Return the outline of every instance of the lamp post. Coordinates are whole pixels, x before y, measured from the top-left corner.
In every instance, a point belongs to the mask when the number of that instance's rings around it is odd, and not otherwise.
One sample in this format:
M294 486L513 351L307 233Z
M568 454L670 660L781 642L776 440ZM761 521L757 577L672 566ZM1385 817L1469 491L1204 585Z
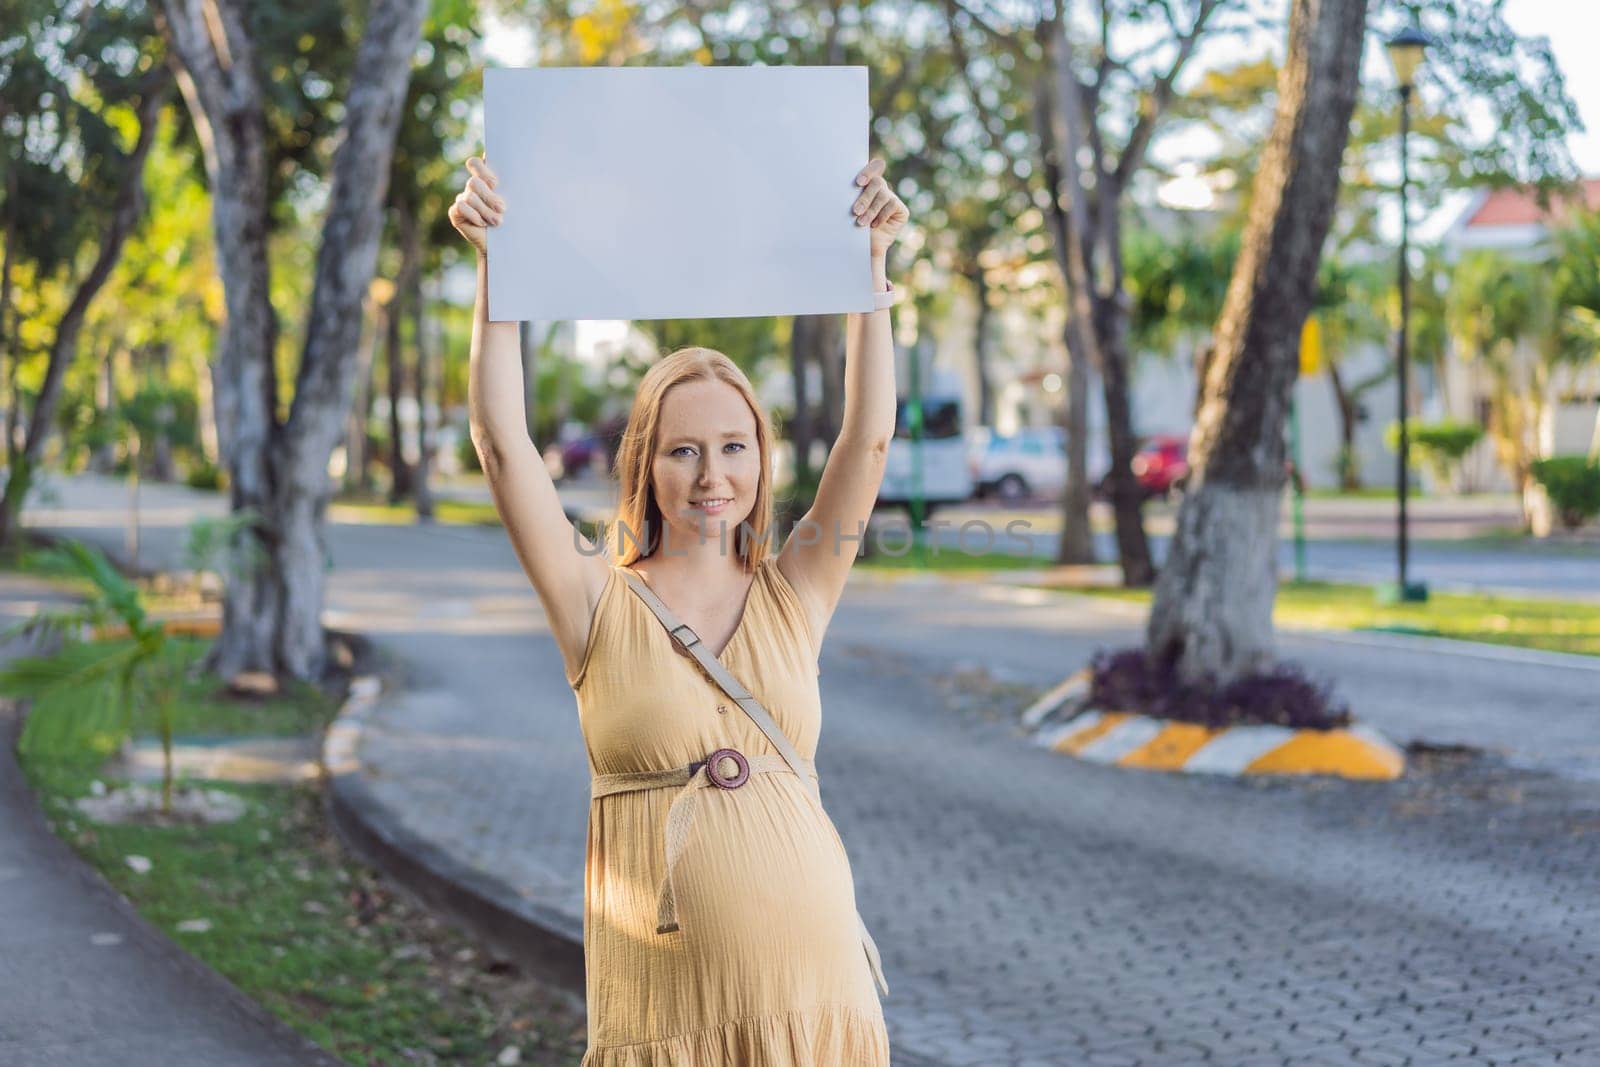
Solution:
M1409 327L1408 204L1409 167L1408 154L1409 114L1417 70L1431 41L1419 27L1413 25L1402 30L1387 42L1387 51L1396 76L1400 100L1400 247L1398 269L1400 304L1400 324L1397 345L1399 440L1397 473L1398 527L1398 582L1392 590L1380 588L1380 599L1389 602L1426 601L1426 584L1408 582L1408 532L1407 509L1409 452L1408 401L1408 331Z

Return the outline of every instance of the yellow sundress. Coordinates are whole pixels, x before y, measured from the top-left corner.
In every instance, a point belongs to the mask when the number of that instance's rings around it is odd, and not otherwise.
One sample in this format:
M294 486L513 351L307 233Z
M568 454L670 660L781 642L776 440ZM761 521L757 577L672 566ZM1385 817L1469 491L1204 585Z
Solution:
M576 696L592 776L655 771L690 764L723 747L763 759L771 773L752 773L737 789L699 788L671 880L678 929L658 933L658 906L666 868L664 836L674 788L645 788L593 797L588 812L584 911L588 1044L581 1067L889 1067L889 1047L878 991L860 936L852 873L842 840L825 811L792 770L769 767L781 758L757 725L685 654L614 564L595 612L584 660L569 682ZM769 555L759 563L739 623L718 659L761 702L804 760L814 759L822 720L810 628L797 594Z

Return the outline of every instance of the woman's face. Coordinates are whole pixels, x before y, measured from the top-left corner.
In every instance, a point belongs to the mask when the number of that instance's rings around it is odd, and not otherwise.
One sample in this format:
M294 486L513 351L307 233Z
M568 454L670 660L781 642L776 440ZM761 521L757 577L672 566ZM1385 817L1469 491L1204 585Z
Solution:
M671 387L663 398L651 479L657 501L667 523L674 528L674 544L679 535L719 537L725 527L732 547L731 535L753 509L761 468L756 420L738 389L715 379L686 382Z

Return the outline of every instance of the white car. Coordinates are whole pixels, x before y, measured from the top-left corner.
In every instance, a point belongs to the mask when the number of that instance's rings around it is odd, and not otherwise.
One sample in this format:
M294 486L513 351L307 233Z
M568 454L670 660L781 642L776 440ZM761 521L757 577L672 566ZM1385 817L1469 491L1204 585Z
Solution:
M966 502L972 495L973 488L966 459L966 445L961 428L961 402L959 396L934 394L922 398L921 441L912 441L908 423L908 402L903 397L897 404L896 428L886 457L885 468L878 497L878 504L908 506L912 498L921 498L927 515L938 505Z
M969 464L977 496L996 496L1007 501L1021 501L1036 498L1047 500L1059 500L1066 481L1065 431L1061 426L1022 427L1011 435L997 435L984 426L974 431L969 440ZM1091 438L1088 467L1091 485L1109 466L1104 444Z

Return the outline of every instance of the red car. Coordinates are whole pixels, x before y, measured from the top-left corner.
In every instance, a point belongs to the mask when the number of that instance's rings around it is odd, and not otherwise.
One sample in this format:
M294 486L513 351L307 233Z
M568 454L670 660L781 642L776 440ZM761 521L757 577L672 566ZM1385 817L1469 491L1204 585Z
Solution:
M1131 463L1131 469L1146 498L1158 496L1167 498L1188 472L1187 459L1188 437L1179 435L1157 434L1144 439ZM1097 495L1103 499L1110 499L1109 472L1096 486Z

